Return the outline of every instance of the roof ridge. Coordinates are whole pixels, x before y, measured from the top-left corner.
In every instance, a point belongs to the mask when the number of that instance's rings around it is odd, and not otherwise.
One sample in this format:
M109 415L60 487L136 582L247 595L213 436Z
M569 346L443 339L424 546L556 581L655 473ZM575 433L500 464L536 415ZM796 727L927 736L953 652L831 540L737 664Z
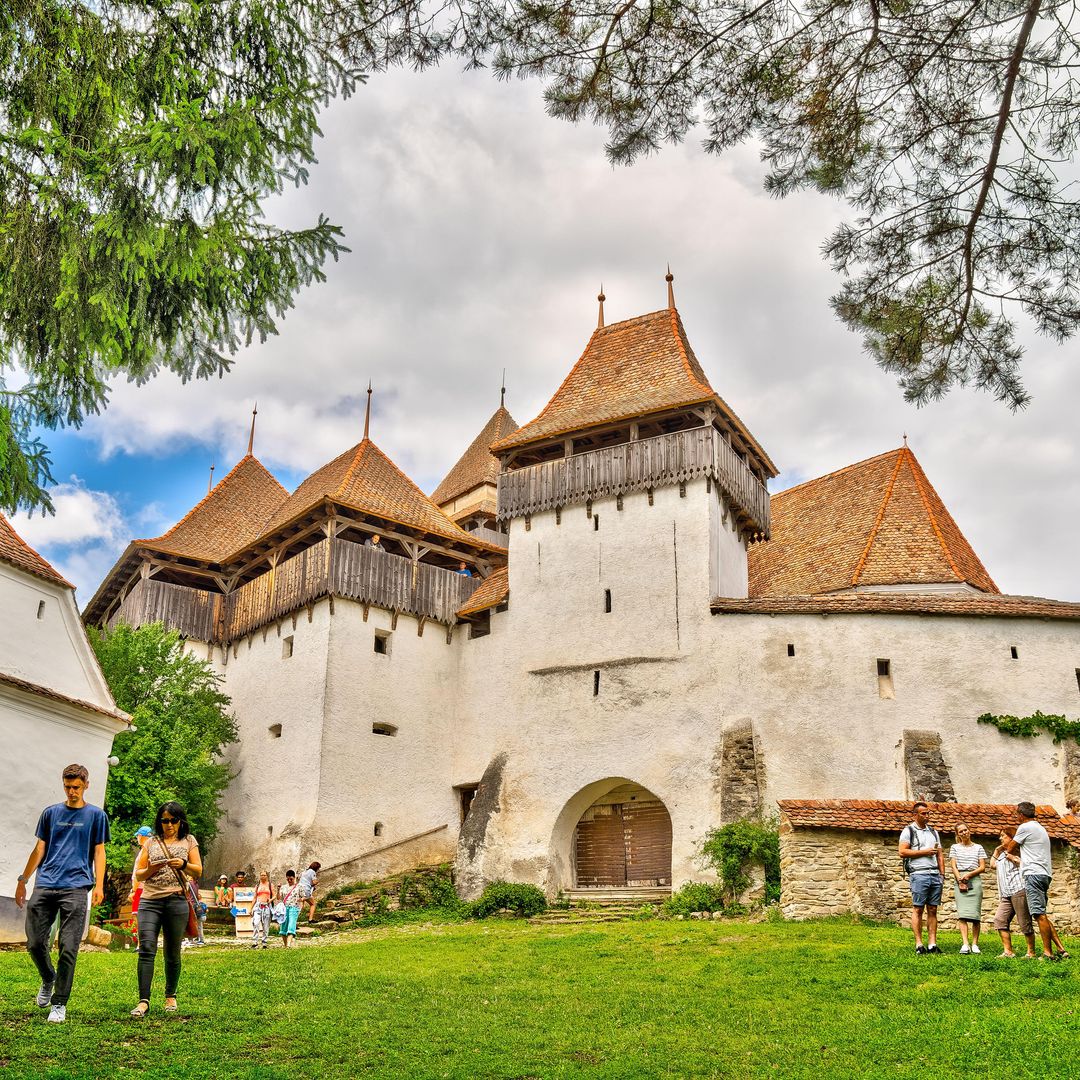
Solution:
M368 445L374 445L366 434L359 444L357 444L355 453L352 461L341 482L334 492L335 495L340 495L351 481L359 468L365 454Z
M957 566L952 553L942 533L921 481L915 469L911 464L915 459L909 448L905 447L901 456L908 461L908 466L929 519L930 523L950 567L959 580L967 580Z
M900 447L882 452L819 476L810 478L792 486L771 494L772 499L781 498L790 493L795 492L809 485L814 484L851 471L891 455L898 452L903 447Z
M865 548L857 563L851 579L851 586L857 585L861 572L864 568L874 541L879 531L898 476L903 458L903 449L901 449L885 492L874 523L870 531Z
M681 358L687 375L691 382L712 397L717 396L716 392L708 382L703 383L699 381L690 362L688 352L688 343L685 338L685 330L681 322L681 318L676 308L669 308L672 329ZM704 377L704 370L698 362L698 367Z
M60 574L51 563L47 560L22 537L6 516L0 513L0 518L7 527L7 531L13 536L16 543L28 553L35 560L41 563L52 576L54 580L73 590L75 586ZM39 577L46 577L41 572L31 570L26 567L16 567Z

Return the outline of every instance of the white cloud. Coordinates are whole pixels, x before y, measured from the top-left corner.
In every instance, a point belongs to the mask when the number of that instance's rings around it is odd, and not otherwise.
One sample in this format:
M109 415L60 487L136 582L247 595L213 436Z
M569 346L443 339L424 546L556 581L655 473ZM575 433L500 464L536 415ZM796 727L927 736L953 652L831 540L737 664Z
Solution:
M60 484L49 490L55 509L55 515L28 515L22 512L11 519L14 527L31 546L37 548L77 547L95 543L112 543L124 536L125 522L115 498L109 492L89 490L77 476L72 476L69 482Z

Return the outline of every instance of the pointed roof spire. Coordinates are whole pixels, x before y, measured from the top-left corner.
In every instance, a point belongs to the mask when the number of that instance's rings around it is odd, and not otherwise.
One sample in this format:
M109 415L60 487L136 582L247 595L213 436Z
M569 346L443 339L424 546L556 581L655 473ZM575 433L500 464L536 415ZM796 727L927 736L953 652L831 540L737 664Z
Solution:
M604 307L605 297L602 284L601 282L600 291L597 298L599 302L599 311L597 329L605 327Z
M500 392L500 408L505 408L505 403L506 384L505 373L506 370L504 366L502 373L502 380Z
M209 475L207 495L211 492L213 488L213 477L216 465L213 461L210 466Z
M367 390L367 401L365 417L364 432L364 438L366 441L369 437L372 393L372 386L370 378Z
M903 444L904 448L908 448L908 437L906 431L903 434Z
M253 456L253 447L257 413L257 400L253 409L247 454L249 456Z
M675 310L675 303L673 291L673 275L670 268L670 264L668 264L665 279L667 283L668 297L668 308L671 310Z

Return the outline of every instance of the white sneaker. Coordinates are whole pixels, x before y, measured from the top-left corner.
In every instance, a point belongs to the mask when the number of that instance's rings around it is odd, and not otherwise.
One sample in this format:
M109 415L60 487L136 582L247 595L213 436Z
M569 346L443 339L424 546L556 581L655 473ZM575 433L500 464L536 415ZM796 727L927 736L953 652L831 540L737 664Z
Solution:
M45 1008L49 1007L53 988L52 984L48 984L43 982L40 987L35 999L35 1003L38 1007Z
M53 1004L51 1008L50 1012L47 1018L47 1022L54 1023L62 1023L66 1021L66 1005L57 1005Z
M971 946L970 952L973 954L979 954L982 952L976 943Z
M959 953L962 955L967 955L972 951L969 946L965 944L960 948Z

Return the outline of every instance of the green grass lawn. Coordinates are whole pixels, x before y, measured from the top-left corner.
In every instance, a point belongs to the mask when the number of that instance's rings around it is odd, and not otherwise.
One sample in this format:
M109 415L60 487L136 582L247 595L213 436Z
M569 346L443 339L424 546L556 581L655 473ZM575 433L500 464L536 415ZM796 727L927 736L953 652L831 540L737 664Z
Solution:
M32 1003L37 977L25 953L0 953L0 1063L4 1077L318 1078L327 1077L815 1077L1080 1077L1080 959L1055 963L996 960L996 934L981 957L960 957L956 935L945 936L946 956L916 958L901 930L836 921L809 924L651 921L565 928L493 922L391 927L320 941L292 951L209 948L185 953L180 1017L163 1016L159 970L152 1018L139 1023L126 1017L135 1000L135 953L82 954L66 1025L52 1026Z

